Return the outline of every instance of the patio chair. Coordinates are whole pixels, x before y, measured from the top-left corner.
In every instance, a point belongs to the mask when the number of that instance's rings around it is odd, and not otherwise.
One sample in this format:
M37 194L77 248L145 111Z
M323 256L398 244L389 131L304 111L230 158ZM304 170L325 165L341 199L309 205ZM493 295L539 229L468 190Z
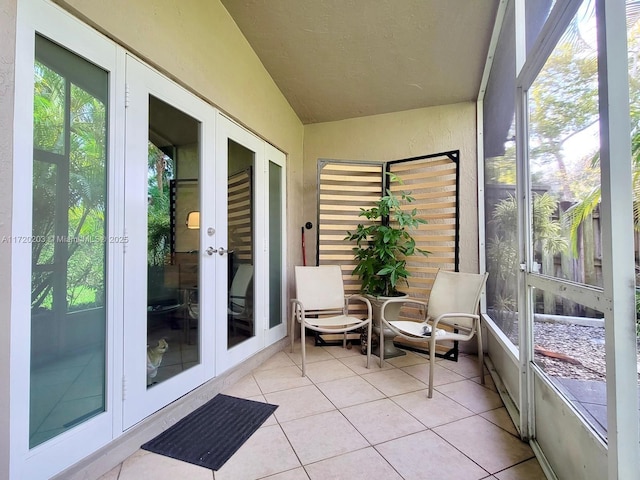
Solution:
M305 332L307 328L316 332L327 333L344 333L343 342L343 347L346 347L346 333L366 326L368 335L367 339L371 337L372 309L369 300L360 295L345 296L341 268L337 265L325 266L295 266L296 298L291 300L292 308L292 315L290 331L291 341L291 349L293 353L295 325L297 321L300 325L301 334L302 376L306 376L306 355ZM365 318L360 318L364 313L358 316L350 314L350 309L353 301L363 302L367 310ZM369 368L371 351L370 342L367 343L367 368Z
M381 307L380 324L381 331L385 326L393 331L396 335L415 343L428 345L430 359L429 386L428 398L432 398L436 347L437 342L450 341L469 341L476 335L478 346L478 359L481 382L484 383L482 339L478 309L480 295L486 283L488 273L480 274L453 272L438 270L427 302L407 297L387 300ZM396 320L386 320L385 309L390 303L402 303L420 307L425 313L424 321ZM384 362L384 351L380 348L380 367Z
M251 335L253 334L253 330L249 290L253 277L253 265L249 264L239 264L232 281L229 292L228 316L233 332L238 328L245 331Z
M251 327L248 323L251 318L249 295L249 290L253 277L253 265L249 264L239 264L229 288L229 296L227 312L229 321L234 330L239 323ZM192 319L199 319L199 307L197 287L193 287L188 293L186 302L189 315Z

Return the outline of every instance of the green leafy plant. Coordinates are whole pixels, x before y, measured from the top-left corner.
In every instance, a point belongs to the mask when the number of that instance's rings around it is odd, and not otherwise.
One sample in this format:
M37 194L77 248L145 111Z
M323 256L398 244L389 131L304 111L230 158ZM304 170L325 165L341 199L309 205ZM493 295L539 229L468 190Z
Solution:
M427 256L429 252L417 248L416 243L410 232L427 221L418 217L417 209L403 210L402 206L415 201L411 194L403 191L396 195L387 187L386 192L370 209L361 209L359 216L367 219L371 223L359 224L355 232L348 232L344 240L355 241L357 246L352 249L357 265L353 272L362 281L361 292L374 296L399 296L397 287L400 282L406 282L410 274L406 265L406 258L418 253ZM399 177L392 173L387 173L389 182L403 183Z

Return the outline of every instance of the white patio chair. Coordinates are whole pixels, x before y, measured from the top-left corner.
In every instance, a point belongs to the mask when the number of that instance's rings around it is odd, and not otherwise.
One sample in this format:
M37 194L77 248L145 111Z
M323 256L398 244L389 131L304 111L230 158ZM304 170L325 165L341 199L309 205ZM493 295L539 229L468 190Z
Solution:
M480 294L486 282L489 273L479 274L453 272L438 270L427 302L405 297L386 301L381 307L380 324L381 331L385 326L392 330L396 335L418 343L423 343L428 346L430 359L429 386L428 398L432 398L436 347L436 342L449 341L469 341L476 335L478 346L478 359L481 382L484 383L482 339L478 310ZM425 321L389 320L385 319L385 307L392 303L401 303L414 305L424 309L425 314ZM380 348L380 367L384 362L384 350Z
M372 309L369 300L360 295L345 296L341 268L335 264L325 266L295 266L296 298L291 300L292 314L290 331L291 341L291 349L293 353L295 325L297 321L300 325L301 334L302 376L306 376L306 353L305 332L306 328L321 333L344 333L343 342L343 347L346 347L346 333L357 329L366 326L369 339L371 335ZM350 314L349 309L353 300L361 301L367 306L366 318L361 318ZM370 341L367 345L367 369L370 362Z
M253 319L249 291L252 282L254 269L252 264L239 264L231 284L229 291L228 314L228 318L234 334L238 328L244 331L250 335L253 335Z

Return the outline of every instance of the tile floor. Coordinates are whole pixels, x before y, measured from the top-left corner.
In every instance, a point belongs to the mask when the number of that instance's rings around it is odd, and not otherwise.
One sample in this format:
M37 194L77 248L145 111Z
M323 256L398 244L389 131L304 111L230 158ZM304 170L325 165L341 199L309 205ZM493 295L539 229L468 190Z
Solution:
M365 369L366 358L355 348L348 350L338 346L313 347L311 342L307 350L307 377L301 377L299 343L292 355L287 349L276 354L258 368L222 393L279 405L278 409L221 469L217 472L140 450L99 480L180 479L236 480L263 479L279 480L376 479L386 480L423 478L467 480L482 479L514 480L518 479L537 480L545 477L529 445L521 441L488 375L486 388L478 382L476 356L461 356L458 363L439 359L436 367L434 397L427 399L428 361L424 355L410 352L405 356L392 358L380 369L378 357L372 356L371 369Z

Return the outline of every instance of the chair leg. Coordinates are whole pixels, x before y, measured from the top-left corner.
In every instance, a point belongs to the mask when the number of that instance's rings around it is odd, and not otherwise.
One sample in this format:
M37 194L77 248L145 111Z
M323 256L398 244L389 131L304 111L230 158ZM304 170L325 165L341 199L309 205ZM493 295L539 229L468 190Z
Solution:
M478 357L480 376L481 384L484 385L485 383L484 369L483 354L483 349L482 338L481 327L480 322L478 322L477 333L476 332L478 344Z
M370 342L372 331L372 326L370 321L368 324L368 337L369 341L367 343L367 361L366 368L369 369L370 367L371 345L371 340Z
M432 332L432 335L430 341L429 354L430 358L429 375L429 385L428 398L432 398L433 394L434 374L436 346L435 339L435 332Z
M291 344L291 353L295 352L294 351L295 326L296 321L295 318L295 311L292 311L291 320L290 330Z
M383 368L384 360L384 332L382 324L382 320L380 320L379 331L379 337L378 341L379 345L378 346L379 354L380 368ZM370 330L369 335L368 344L371 345L372 339L372 333Z
M304 322L301 322L301 347L302 369L302 376L305 377L306 375L306 363L305 365L306 357L305 359L306 353L306 348L305 331Z

